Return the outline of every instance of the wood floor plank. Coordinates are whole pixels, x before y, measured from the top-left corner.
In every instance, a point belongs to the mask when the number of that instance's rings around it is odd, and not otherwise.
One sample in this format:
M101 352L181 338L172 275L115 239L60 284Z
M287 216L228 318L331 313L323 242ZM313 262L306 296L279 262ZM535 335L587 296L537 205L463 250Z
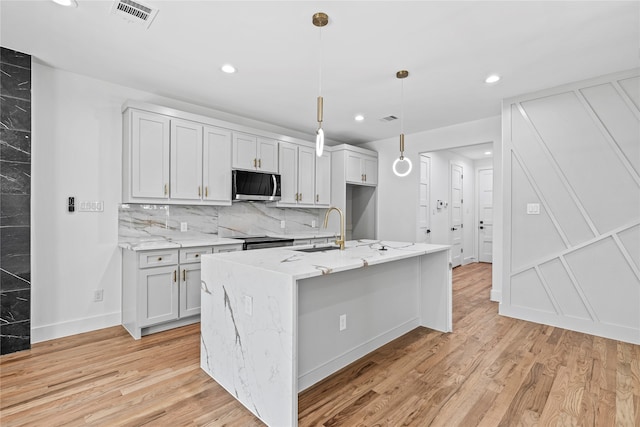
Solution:
M471 427L573 425L588 427L640 427L640 346L499 316L497 304L490 301L491 265L480 263L454 268L453 334L446 334L424 328L415 329L299 394L299 426L447 426ZM161 426L223 426L256 427L264 425L221 387L199 368L200 326L195 324L133 340L120 326L36 344L29 350L0 357L0 423L3 427L42 426Z

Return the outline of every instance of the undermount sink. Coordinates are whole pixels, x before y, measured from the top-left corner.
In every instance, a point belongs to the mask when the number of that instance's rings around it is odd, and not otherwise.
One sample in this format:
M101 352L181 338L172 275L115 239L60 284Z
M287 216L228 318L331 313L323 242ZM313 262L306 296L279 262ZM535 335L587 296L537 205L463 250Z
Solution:
M340 247L338 246L318 246L320 247L315 247L300 249L293 249L296 251L310 253L327 251L340 249Z

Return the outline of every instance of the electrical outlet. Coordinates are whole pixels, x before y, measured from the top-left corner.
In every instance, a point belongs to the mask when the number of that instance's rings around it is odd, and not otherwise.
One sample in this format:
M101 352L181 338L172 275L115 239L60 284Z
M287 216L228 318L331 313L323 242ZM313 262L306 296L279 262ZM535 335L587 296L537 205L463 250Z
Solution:
M347 328L346 319L346 314L342 314L344 315L340 315L339 320L339 331L342 331L346 329Z
M99 302L103 301L104 291L103 289L98 289L94 291L94 302Z
M250 296L245 295L244 298L244 305L245 313L250 316L252 316L252 297Z
M285 229L286 223L285 225L285 220L281 220L280 227L281 229Z
M312 220L312 228L316 228L316 220Z
M181 222L180 225L180 230L181 232L185 232L188 231L188 223L186 222Z

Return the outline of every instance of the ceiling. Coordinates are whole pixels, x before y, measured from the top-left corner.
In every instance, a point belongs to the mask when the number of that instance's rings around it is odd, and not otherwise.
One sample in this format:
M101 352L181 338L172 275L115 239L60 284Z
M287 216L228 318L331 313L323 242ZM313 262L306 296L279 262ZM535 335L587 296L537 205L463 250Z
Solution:
M381 118L404 113L404 132L408 134L500 114L501 99L570 82L639 66L640 1L441 2L429 1L139 1L160 10L148 29L111 14L112 1L78 0L78 8L65 8L49 1L0 1L0 43L5 47L28 53L44 64L167 97L285 127L311 135L315 132L320 68L324 106L324 127L328 140L356 144L392 137L400 132L400 120L385 122ZM311 24L312 14L319 11L329 14L330 24L321 30ZM224 62L236 65L238 72L229 76L219 70ZM483 79L493 72L503 76L498 84L485 84ZM408 69L411 75L401 83L394 75L399 70ZM355 114L364 114L365 121L354 122ZM401 100L401 84L404 84L404 104Z

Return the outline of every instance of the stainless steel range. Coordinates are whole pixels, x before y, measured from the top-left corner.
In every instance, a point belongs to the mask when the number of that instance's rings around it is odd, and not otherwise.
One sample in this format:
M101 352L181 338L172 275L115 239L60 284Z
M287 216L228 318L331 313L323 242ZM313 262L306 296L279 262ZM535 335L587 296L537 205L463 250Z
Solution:
M252 236L250 237L241 238L244 239L243 250L248 250L269 248L289 246L293 246L294 238L285 238L262 236Z

